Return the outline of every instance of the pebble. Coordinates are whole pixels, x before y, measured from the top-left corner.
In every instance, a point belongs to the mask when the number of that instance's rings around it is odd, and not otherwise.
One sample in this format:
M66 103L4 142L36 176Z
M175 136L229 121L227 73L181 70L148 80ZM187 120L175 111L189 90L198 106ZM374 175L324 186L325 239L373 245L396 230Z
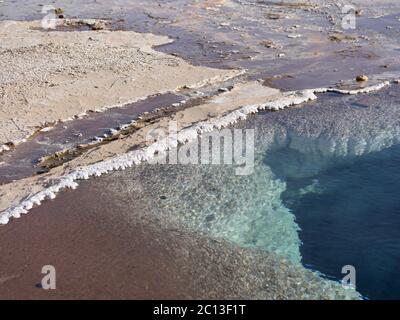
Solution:
M106 24L104 22L100 21L95 21L95 22L92 26L91 24L91 29L94 30L102 30L106 28Z
M48 132L54 128L51 127L47 127L40 129L41 130L39 131L43 133Z
M302 35L300 34L290 34L286 36L289 38L293 38L293 39L302 37Z
M359 82L367 81L369 80L368 76L364 75L359 75L356 77L356 81Z
M49 169L47 168L41 168L37 170L36 173L37 174L41 175L40 174L48 173L49 171Z
M277 49L281 48L281 46L277 44L270 40L263 40L265 41L261 41L260 44L267 48Z
M62 15L64 12L65 11L61 8L56 8L55 10L54 8L54 13L57 15Z

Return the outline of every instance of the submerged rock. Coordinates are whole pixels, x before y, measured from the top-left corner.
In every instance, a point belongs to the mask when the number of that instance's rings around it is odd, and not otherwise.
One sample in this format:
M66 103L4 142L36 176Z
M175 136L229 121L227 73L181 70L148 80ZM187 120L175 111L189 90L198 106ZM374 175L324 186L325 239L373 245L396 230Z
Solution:
M96 21L95 23L91 25L92 30L104 30L106 27L106 23L102 21Z
M56 8L55 10L54 8L54 13L57 15L62 15L64 12L65 11L61 8Z
M261 45L267 48L276 49L281 49L282 47L282 46L270 40L264 40L260 42Z

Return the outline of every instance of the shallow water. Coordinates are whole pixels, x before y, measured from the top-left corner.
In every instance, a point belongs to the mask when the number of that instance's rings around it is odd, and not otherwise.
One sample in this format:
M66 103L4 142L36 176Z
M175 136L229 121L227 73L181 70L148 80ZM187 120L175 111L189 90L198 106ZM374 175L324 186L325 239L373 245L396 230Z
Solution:
M256 161L255 174L248 176L235 176L232 166L186 166L145 164L88 181L78 190L85 199L85 190L94 190L108 200L109 208L100 208L110 215L119 209L128 220L130 215L160 215L202 231L214 237L222 237L242 246L272 251L296 263L301 263L336 279L341 278L340 270L343 265L353 264L357 271L357 289L366 296L373 298L395 298L400 296L400 285L396 280L398 255L400 251L395 242L399 236L398 202L396 198L397 176L396 161L399 156L400 130L400 98L397 87L366 96L348 97L325 95L315 102L279 113L262 113L249 119L237 127L256 129ZM359 73L373 74L386 69L397 70L397 64L390 63L398 56L398 48L368 43L362 39L357 40L363 45L354 47L351 43L330 42L325 34L321 36L315 26L326 29L330 24L320 16L311 18L308 13L289 11L290 17L272 23L264 18L265 13L282 13L278 7L271 11L251 6L233 6L214 11L179 1L171 1L164 7L146 3L145 10L135 10L143 5L140 0L126 7L126 1L115 1L111 11L94 1L87 5L64 4L68 15L101 17L104 13L116 19L123 18L117 28L166 34L175 38L175 42L157 49L165 52L178 54L195 64L228 68L247 67L251 79L260 78L283 89L295 89L331 85L342 79L352 78ZM375 32L395 38L399 29L387 29L386 25L394 22L394 16L387 16L379 24L370 19L360 19L361 30L368 35ZM24 10L10 9L1 18L41 18L39 1L29 1L36 10L21 4ZM29 163L21 162L21 168L8 169L8 180L16 179L9 172L23 176L32 173L34 167L30 158ZM297 31L303 34L306 41L288 40L286 29L304 23L305 17L309 24ZM275 58L282 50L267 48L259 42L267 38L283 45L286 57L282 59ZM108 117L104 128L99 128L100 118L96 119L96 126L88 126L87 137L103 133L110 126ZM55 150L62 149L68 142L63 141L66 133L61 133L62 140ZM50 146L48 141L38 141L48 153ZM25 160L33 148L28 148L20 159ZM116 126L128 115L122 115L115 120ZM68 204L59 201L54 205L68 208ZM57 130L46 135L55 135Z
M307 1L245 1L241 0L225 1L206 1L170 0L166 1L116 0L102 2L91 0L84 3L77 0L69 1L58 1L57 6L63 7L66 17L113 19L112 29L131 30L166 35L175 40L173 43L157 47L159 51L178 55L193 64L218 68L246 68L249 79L264 79L274 86L287 90L301 89L334 85L341 80L352 79L359 74L378 74L382 72L399 70L397 61L399 55L397 39L399 33L397 15L393 14L374 19L369 15L358 17L358 27L354 30L346 30L345 35L355 36L356 41L330 41L330 32L344 31L333 27L327 16L331 14L339 14L339 7L321 5L320 11L315 12L306 5L297 5ZM3 2L0 20L11 19L19 20L42 19L42 2L38 0L23 0L16 2ZM302 34L300 39L290 39L286 36L291 33ZM265 46L265 40L274 42L274 47ZM393 25L393 29L385 28ZM367 42L367 38L375 39Z
M86 144L93 142L93 138L111 136L110 129L117 129L122 125L129 124L134 121L142 114L146 112L151 112L158 108L165 108L184 99L183 95L167 93L165 94L153 96L141 101L131 103L119 108L112 108L102 112L90 112L82 118L59 123L46 132L39 132L14 148L13 151L0 155L0 184L5 184L18 179L28 177L43 170L38 164L39 160L43 157L48 156L60 151L73 148L80 144Z
M400 291L391 279L398 252L396 245L398 220L395 178L399 175L394 167L400 153L400 92L395 84L370 95L347 96L335 94L323 94L312 102L278 112L263 112L250 117L230 129L255 129L255 152L254 173L247 175L236 175L237 166L229 164L213 165L156 164L146 163L91 179L82 183L78 189L70 193L70 201L63 201L61 196L51 201L53 209L62 212L74 211L82 219L96 219L94 215L88 218L85 208L90 207L102 215L120 223L127 223L132 220L145 221L150 217L165 225L184 225L193 231L202 233L212 238L222 238L240 246L271 252L296 265L303 265L331 277L336 281L340 280L342 265L354 265L358 273L357 288L362 294L371 298L397 297ZM47 212L45 204L34 209L37 215ZM74 202L74 193L77 199L85 199L82 206ZM100 198L108 205L100 207L95 198ZM180 151L197 144L193 143L181 146ZM344 208L349 209L349 214L342 218ZM357 226L349 229L351 223Z
M256 128L256 142L254 175L236 176L233 165L160 165L144 164L89 181L85 188L95 189L111 202L118 203L118 207L128 219L132 212L136 215L158 215L171 221L182 223L212 236L227 239L244 247L251 247L274 252L296 264L300 263L337 280L342 279L341 268L345 265L354 265L357 273L357 288L362 294L371 298L400 297L400 288L392 280L400 251L395 242L400 236L400 216L396 211L400 204L396 196L396 178L400 173L395 167L400 154L400 97L396 86L374 94L361 96L322 95L317 101L281 112L267 112L256 115L239 124L236 128Z

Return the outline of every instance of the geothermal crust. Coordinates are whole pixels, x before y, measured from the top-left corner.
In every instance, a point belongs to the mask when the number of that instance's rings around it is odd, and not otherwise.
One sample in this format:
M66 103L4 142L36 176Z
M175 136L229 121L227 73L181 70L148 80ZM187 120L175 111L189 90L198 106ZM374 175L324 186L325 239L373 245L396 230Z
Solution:
M42 28L40 21L27 22L1 21L0 26L0 88L0 147L7 150L10 143L16 144L39 129L49 124L83 115L88 111L97 111L119 106L139 100L151 95L175 90L184 86L195 87L218 81L225 80L238 74L237 70L222 70L192 66L180 58L155 51L151 47L172 42L168 37L137 33L132 31L48 31Z

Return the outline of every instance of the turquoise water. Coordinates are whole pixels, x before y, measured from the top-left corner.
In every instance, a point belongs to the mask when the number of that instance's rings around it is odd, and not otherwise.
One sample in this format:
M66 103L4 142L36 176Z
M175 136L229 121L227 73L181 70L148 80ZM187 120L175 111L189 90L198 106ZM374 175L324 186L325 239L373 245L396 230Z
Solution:
M315 125L326 128L318 134L299 143L297 133L292 141L278 147L272 152L266 152L264 161L278 179L286 183L286 188L281 197L283 203L295 217L295 222L299 226L300 250L302 264L333 279L342 279L341 269L345 265L354 265L356 272L356 289L368 299L400 299L400 293L400 145L398 140L399 114L400 103L397 92L386 91L361 98L346 98L342 101L323 101L327 103L322 109L331 108L326 119L321 119L322 125ZM336 111L340 119L331 121L329 114ZM302 121L297 114L297 129ZM302 130L314 130L305 125ZM306 109L296 113L309 113ZM288 120L282 120L287 123L293 123Z
M343 265L353 265L356 270L356 282L357 290L367 297L375 299L400 299L400 164L400 144L383 151L363 156L352 161L338 165L307 178L287 178L287 190L282 195L283 202L296 215L296 222L301 228L299 235L302 242L300 249L303 264L324 274L338 279L342 278L341 269ZM285 150L281 150L279 157L285 158ZM292 155L286 158L295 161L296 157Z
M255 158L254 173L246 176L235 175L235 167L231 165L165 165L144 164L122 171L118 171L89 181L87 186L99 192L128 219L132 214L162 216L165 221L178 222L214 237L228 240L240 246L273 252L295 264L301 264L337 281L343 278L341 272L343 265L353 265L356 270L356 289L367 298L400 298L400 283L398 275L400 256L400 201L397 194L400 189L400 168L397 164L400 159L400 95L396 86L371 95L352 96L322 95L314 102L280 112L267 112L258 114L238 124L236 128L255 129Z
M325 128L315 130L306 125L301 114L312 116L307 108L300 111L291 111L297 115L290 120L281 120L295 131L292 140L265 154L264 161L278 179L285 183L286 187L281 196L283 203L295 217L295 221L299 229L301 263L307 267L320 272L330 278L338 280L344 276L341 272L343 265L354 265L356 272L356 289L367 298L376 299L400 299L400 146L398 138L400 100L398 92L388 90L369 96L350 98L329 101L323 100L324 104L320 113L327 116L315 127ZM299 129L318 133L314 135L298 135ZM339 119L333 120L329 117L334 112Z

